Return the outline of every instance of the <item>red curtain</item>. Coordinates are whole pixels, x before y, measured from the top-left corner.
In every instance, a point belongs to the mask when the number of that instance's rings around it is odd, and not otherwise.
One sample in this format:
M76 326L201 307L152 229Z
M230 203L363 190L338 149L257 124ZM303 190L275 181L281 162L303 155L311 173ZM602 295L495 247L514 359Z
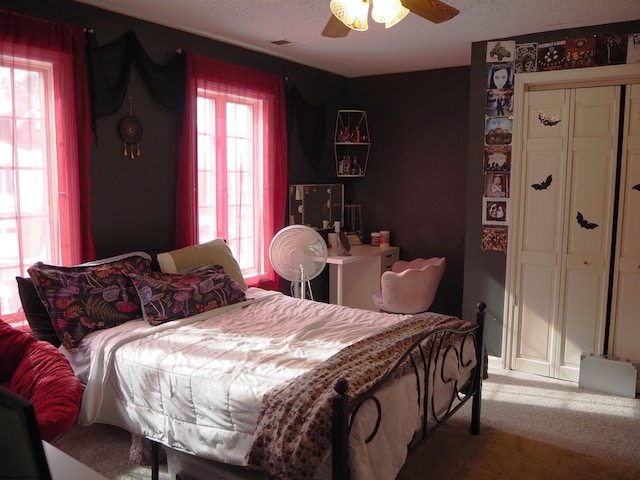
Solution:
M89 171L91 134L90 123L90 111L85 53L86 40L84 29L29 17L12 12L0 11L0 54L12 57L16 55L33 60L47 60L55 62L60 68L54 72L56 116L56 143L58 163L60 211L67 210L70 214L59 219L62 233L69 235L71 245L62 245L62 250L67 252L63 261L70 264L93 259L95 255L91 232Z
M259 97L266 100L264 104L265 121L263 130L264 180L262 187L264 236L262 243L263 271L256 280L248 280L248 285L271 289L280 289L281 281L268 260L268 249L273 236L284 226L287 192L287 154L286 104L284 89L284 78L206 58L187 52L187 66L184 114L180 140L177 181L176 222L175 244L177 248L198 243L197 209L198 205L197 162L197 114L196 107L198 87L208 88L234 96Z

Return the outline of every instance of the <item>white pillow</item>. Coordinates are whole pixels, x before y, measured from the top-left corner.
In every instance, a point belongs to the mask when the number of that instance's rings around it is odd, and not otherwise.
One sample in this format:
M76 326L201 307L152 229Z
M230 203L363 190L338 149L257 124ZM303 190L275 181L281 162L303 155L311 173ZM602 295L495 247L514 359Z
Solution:
M140 256L149 260L152 260L152 257L147 252L141 251L134 251L127 253L102 259L99 259L81 264L77 266L96 266L104 264L122 260L134 256Z

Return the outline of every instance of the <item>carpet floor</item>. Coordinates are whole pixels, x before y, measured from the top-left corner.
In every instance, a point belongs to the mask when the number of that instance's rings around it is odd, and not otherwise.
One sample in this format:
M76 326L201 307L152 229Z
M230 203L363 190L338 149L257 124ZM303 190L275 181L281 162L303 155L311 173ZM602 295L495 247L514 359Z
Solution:
M477 436L469 434L470 405L465 405L456 416L438 430L412 454L398 476L398 480L451 479L461 480L528 479L561 480L635 480L640 479L640 456L637 449L640 444L640 401L580 390L576 384L510 371L490 370L490 378L484 382L481 434ZM111 480L150 480L150 467L129 461L130 434L115 427L97 424L88 427L76 425L64 434L54 445ZM159 480L172 480L163 464Z
M469 423L452 419L435 433L411 455L396 480L452 479L459 480L485 480L504 479L533 480L635 480L640 479L640 470L635 467L576 452L572 450L544 443L483 426L479 436L469 434ZM458 456L451 452L460 452Z

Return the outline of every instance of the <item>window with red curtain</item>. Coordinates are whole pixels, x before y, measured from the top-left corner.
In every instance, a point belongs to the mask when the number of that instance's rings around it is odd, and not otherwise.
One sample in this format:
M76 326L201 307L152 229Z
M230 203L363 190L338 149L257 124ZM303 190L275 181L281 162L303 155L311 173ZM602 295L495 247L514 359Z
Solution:
M90 131L88 95L84 59L85 37L82 29L0 11L0 315L4 320L18 324L24 321L15 276L28 276L27 268L36 261L64 265L71 265L94 257L90 234L88 182Z
M284 226L287 189L287 152L286 111L283 78L187 53L187 72L185 105L178 172L176 220L176 246L180 247L208 241L217 238L224 238L238 261L248 285L279 289L282 283L270 264L268 254L270 242L276 232Z

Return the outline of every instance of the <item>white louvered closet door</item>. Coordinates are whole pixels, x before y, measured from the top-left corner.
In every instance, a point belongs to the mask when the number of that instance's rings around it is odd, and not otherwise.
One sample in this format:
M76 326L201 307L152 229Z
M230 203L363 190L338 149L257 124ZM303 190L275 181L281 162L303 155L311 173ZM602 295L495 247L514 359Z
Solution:
M578 381L581 352L602 352L604 338L611 253L619 115L620 86L585 88L526 92L525 97L525 138L523 142L520 209L510 227L519 229L516 306L516 328L514 340L512 365L518 370L573 381Z
M612 323L609 339L609 350L612 355L622 358L640 361L640 83L627 87L625 113L625 130L621 171L620 198L616 252L616 258L612 307Z

